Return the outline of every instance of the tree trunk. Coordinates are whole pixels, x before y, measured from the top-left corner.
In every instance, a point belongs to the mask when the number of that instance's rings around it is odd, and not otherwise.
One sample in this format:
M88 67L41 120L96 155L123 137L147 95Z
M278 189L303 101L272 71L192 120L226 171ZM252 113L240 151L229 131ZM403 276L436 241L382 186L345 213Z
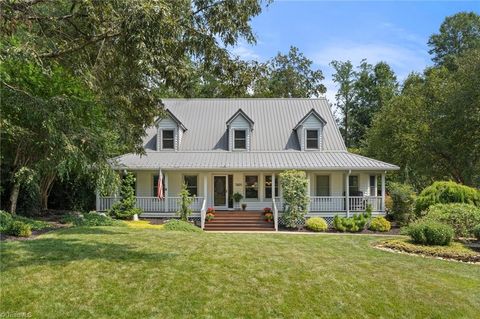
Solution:
M10 212L13 216L14 215L16 214L16 210L17 204L20 188L20 184L17 182L15 182L12 188L12 189L10 197Z
M54 173L50 173L42 177L40 183L40 192L41 210L43 211L47 211L48 209L48 200L50 192L53 186L53 183L55 179L55 177Z

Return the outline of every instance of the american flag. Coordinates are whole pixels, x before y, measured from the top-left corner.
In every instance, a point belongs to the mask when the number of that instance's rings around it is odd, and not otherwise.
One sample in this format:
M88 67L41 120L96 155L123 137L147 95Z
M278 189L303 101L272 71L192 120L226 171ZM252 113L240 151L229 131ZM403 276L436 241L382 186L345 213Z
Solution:
M164 199L163 179L163 175L161 170L160 168L159 173L157 188L157 197L162 200Z

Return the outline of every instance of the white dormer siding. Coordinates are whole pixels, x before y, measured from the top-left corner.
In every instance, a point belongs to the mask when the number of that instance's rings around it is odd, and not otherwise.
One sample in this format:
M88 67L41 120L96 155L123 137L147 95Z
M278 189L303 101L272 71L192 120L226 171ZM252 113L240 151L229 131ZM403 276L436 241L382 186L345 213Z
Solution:
M165 118L158 121L157 126L157 151L159 151L163 150L162 147L163 130L173 130L174 132L174 149L172 150L178 150L179 146L179 141L181 140L181 136L183 132L181 133L180 134L181 129L179 129L178 124L169 116ZM171 150L173 149L168 149Z
M314 115L310 114L302 123L302 124L298 126L296 130L298 139L300 144L301 151L310 150L323 150L323 130L325 124ZM318 134L318 149L307 148L307 130L317 130Z
M250 122L245 119L242 115L238 115L229 125L228 128L229 146L229 150L238 151L247 151L251 149L251 127ZM235 131L236 130L244 130L245 132L246 144L246 148L244 149L235 149L234 145Z

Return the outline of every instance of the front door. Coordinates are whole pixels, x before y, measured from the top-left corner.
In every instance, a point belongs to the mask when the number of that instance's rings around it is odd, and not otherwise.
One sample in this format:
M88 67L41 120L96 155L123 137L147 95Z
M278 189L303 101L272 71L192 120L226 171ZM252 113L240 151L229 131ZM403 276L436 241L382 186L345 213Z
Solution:
M227 209L228 202L228 198L227 197L228 191L227 176L225 175L215 175L213 178L213 182L214 188L213 192L214 196L214 205L215 209Z

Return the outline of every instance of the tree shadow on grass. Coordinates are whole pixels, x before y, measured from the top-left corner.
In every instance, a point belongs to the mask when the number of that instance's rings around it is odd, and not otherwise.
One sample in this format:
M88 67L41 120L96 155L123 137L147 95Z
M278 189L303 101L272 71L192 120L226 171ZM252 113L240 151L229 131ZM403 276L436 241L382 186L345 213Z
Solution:
M140 251L133 245L101 242L72 239L46 238L39 238L41 239L4 244L2 248L2 257L0 261L0 270L4 271L10 268L37 265L63 265L74 261L91 260L100 260L124 262L133 262L142 261L161 262L166 260L175 258L178 254L169 252L161 253L152 253Z
M95 227L89 226L91 227L84 226L86 227L73 227L65 229L59 230L59 232L62 232L62 235L78 234L97 235L117 235L126 234L126 232L125 232L114 230L107 229L106 227Z

